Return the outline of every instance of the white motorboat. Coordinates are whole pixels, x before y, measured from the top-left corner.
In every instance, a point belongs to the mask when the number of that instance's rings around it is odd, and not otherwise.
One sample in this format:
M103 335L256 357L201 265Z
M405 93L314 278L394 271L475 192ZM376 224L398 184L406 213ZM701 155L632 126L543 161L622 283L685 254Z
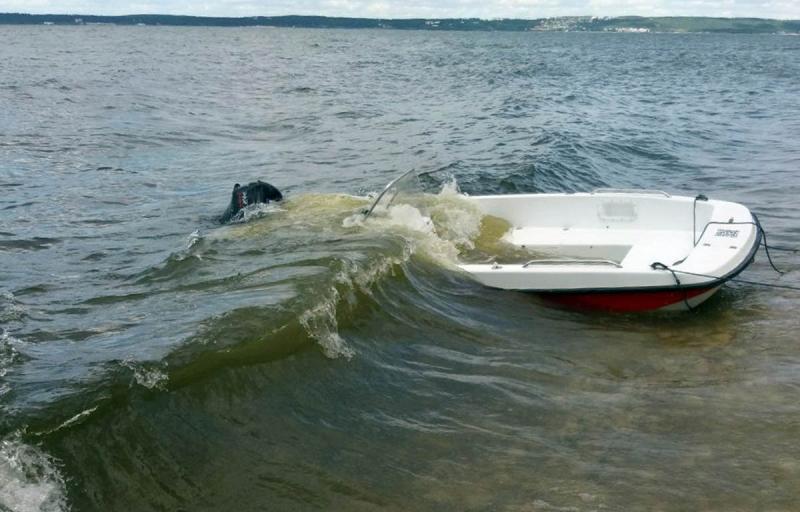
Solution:
M503 237L504 241L538 256L527 261L505 262L499 259L483 263L462 263L458 266L479 282L493 288L537 293L567 307L627 312L672 309L691 309L708 299L726 282L744 270L753 260L762 238L757 218L742 204L699 197L674 196L664 192L647 190L599 189L589 193L573 193L464 196L484 214L504 219L512 227ZM391 189L396 180L387 186L384 193Z

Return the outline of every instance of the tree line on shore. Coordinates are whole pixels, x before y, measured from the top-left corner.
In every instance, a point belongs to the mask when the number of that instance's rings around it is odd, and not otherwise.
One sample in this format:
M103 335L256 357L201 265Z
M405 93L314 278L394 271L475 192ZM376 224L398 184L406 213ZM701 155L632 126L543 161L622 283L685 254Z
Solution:
M702 32L735 33L800 33L800 20L782 20L751 18L663 17L563 17L532 19L488 19L466 18L430 19L390 19L306 16L209 17L150 14L115 16L45 14L0 13L0 24L55 25L111 24L120 25L206 26L231 27L265 26L272 27L433 30L486 31L576 31L599 32L654 32L693 33Z

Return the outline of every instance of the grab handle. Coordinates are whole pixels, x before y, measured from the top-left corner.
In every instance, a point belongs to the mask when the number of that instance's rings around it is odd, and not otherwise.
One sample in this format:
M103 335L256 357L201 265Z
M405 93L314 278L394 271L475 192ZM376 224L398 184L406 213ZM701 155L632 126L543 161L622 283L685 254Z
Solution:
M622 265L615 261L604 259L541 259L537 260L531 260L522 265L523 269L531 265L537 265L541 264L546 265L571 264L600 265L610 265L618 268L622 268Z
M630 194L639 194L662 195L668 198L672 196L664 191L648 189L636 189L614 188L598 188L591 192L592 195L600 193Z

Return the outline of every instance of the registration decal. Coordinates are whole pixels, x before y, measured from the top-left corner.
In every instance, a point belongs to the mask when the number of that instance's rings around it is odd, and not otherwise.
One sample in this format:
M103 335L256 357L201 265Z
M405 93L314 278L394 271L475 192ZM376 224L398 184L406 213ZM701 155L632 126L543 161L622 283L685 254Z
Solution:
M714 236L719 237L737 238L739 233L739 230L724 229L718 229L715 234Z

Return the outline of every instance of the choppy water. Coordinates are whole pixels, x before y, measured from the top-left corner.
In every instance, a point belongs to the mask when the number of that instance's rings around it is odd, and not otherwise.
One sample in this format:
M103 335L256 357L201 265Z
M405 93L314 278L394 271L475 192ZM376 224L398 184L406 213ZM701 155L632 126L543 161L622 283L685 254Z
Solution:
M452 267L457 255L482 240L481 218L447 188L431 200L435 231L410 207L363 224L355 215L388 180L405 170L451 167L462 190L472 193L586 190L601 186L657 188L744 202L760 215L773 243L800 246L800 38L777 36L610 34L523 34L130 27L0 27L0 510L409 510L789 510L800 501L800 349L797 293L732 284L694 313L665 317L586 314L554 309L527 295L482 289ZM288 202L237 226L216 226L233 183L267 179L288 194ZM782 254L783 283L800 285L798 257ZM774 281L762 255L744 277Z

